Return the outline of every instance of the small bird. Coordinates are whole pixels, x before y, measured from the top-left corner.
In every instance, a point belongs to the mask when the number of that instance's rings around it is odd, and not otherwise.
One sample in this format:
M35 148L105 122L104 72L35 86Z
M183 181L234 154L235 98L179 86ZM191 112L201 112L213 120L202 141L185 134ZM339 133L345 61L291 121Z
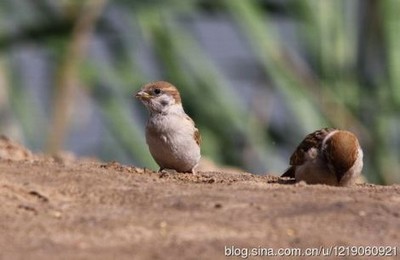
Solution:
M356 136L352 133L348 131L331 128L324 128L311 133L304 138L290 158L290 166L282 176L294 178L298 181L304 181L309 184L324 184L336 186L349 186L355 183L356 179L361 175L361 171L363 167L363 152Z
M201 137L199 131L195 126L194 122L185 112L182 105L180 94L176 87L169 83L164 81L158 81L144 85L140 91L136 94L136 98L140 99L149 111L149 117L146 128L146 139L151 155L160 167L159 171L166 169L171 169L180 172L189 172L195 174L195 169L199 162L201 156L200 151Z

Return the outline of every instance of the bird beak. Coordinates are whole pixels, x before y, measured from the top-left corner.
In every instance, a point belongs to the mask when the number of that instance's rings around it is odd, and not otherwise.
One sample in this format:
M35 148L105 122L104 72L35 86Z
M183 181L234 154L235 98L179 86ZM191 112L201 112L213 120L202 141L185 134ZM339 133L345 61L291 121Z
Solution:
M143 100L149 100L151 97L152 96L147 93L148 92L140 91L134 96L137 98Z

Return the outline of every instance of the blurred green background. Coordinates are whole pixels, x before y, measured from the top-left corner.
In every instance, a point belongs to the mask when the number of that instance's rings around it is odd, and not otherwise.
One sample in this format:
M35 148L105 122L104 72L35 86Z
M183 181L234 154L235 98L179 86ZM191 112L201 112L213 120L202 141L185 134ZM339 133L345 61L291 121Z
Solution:
M306 134L322 127L330 126L352 130L359 136L365 155L364 173L370 182L383 184L400 183L400 0L227 0L223 1L201 0L154 0L150 1L128 0L1 0L0 6L0 132L21 142L34 151L53 153L62 150L71 151L81 156L95 156L107 161L111 160L157 169L145 145L144 130L147 114L143 106L131 96L145 83L160 79L170 81L180 89L186 112L194 119L203 137L202 154L220 164L236 166L258 174L283 172L287 166L290 155Z

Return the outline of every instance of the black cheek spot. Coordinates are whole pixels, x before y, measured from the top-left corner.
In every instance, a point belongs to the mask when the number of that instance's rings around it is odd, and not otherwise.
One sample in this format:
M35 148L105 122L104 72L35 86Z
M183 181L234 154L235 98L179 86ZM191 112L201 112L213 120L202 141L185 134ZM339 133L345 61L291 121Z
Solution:
M166 100L162 100L161 103L162 106L166 106L170 103Z

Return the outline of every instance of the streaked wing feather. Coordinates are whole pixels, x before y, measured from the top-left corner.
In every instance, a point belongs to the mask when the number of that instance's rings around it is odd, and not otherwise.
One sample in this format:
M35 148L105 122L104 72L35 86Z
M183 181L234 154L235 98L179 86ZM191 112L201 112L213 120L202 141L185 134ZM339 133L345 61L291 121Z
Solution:
M190 121L193 125L195 129L194 134L194 138L197 144L200 146L200 145L202 141L201 137L200 132L198 129L198 128L195 127L195 124L193 120L188 116L186 116L186 119Z
M326 136L327 135L331 132L335 130L337 130L333 128L323 128L307 135L304 139L298 146L295 151L290 158L290 165L301 165L305 162L306 154L311 148L313 148L320 149L323 141Z

